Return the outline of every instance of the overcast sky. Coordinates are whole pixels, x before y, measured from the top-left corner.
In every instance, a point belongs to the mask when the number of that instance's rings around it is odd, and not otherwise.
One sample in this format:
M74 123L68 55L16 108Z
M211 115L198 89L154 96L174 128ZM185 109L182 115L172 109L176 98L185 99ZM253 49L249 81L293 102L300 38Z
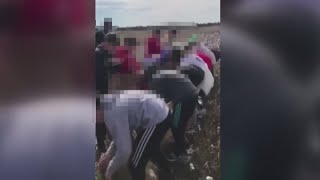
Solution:
M118 26L127 26L150 25L157 25L163 22L194 22L198 23L215 22L220 22L220 0L96 0L96 25L102 25L104 18L112 17L113 25Z

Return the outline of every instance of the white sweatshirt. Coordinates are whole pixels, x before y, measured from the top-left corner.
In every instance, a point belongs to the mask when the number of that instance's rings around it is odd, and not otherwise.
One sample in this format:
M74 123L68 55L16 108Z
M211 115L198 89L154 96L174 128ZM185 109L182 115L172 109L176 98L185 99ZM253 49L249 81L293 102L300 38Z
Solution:
M109 166L107 167L106 176L109 177L123 165L127 162L129 158L132 151L132 143L131 132L134 130L145 129L157 124L161 123L167 116L169 112L169 109L165 102L156 95L151 93L147 91L135 90L130 90L122 92L121 94L111 94L103 96L104 112L105 118L104 120L109 131L113 139L110 149L115 149L115 154L111 161L109 162Z
M205 75L204 79L200 85L198 87L199 91L202 90L204 91L205 95L208 95L210 92L214 84L214 80L213 76L208 67L206 63L199 57L194 54L191 54L181 59L181 65L183 66L194 65L201 68L205 73Z

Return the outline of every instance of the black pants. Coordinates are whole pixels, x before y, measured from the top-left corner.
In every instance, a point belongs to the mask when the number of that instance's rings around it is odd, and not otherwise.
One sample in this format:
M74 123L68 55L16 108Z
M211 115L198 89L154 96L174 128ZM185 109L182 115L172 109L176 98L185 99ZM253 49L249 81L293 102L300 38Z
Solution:
M145 168L149 160L156 160L158 164L162 168L167 167L163 164L166 162L164 155L160 151L160 145L161 141L166 133L170 127L171 119L171 114L169 113L166 119L162 122L149 128L144 130L138 134L136 140L134 144L133 152L129 161L129 168L131 172L132 176L132 180L145 180Z
M180 155L186 151L187 145L185 139L185 135L186 125L188 121L192 116L197 103L198 95L194 95L189 98L181 101L174 104L173 119L171 126L171 128L175 141L175 153L176 155Z
M106 131L106 126L104 122L97 122L96 120L96 132L97 146L100 152L104 153L105 151L106 153L106 144L105 144L107 129ZM101 108L100 105L100 99L98 98L96 98L96 108Z

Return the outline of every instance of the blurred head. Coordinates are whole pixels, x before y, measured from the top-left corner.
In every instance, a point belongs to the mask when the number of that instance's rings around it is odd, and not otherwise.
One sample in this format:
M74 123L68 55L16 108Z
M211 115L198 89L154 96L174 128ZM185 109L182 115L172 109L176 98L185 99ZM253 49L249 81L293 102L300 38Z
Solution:
M161 32L160 29L156 29L152 30L152 36L158 38L162 37L161 36Z
M104 43L103 44L105 49L109 51L111 54L115 53L115 51L116 47L120 45L120 40L118 36L114 33L110 33L106 35L104 39Z
M99 30L98 31L97 30L95 34L96 42L96 46L102 43L103 41L104 43L104 39L105 35L103 31Z
M169 30L168 34L168 38L169 42L171 42L177 38L177 30L176 29L172 29L170 30Z
M136 46L138 45L137 39L135 38L125 38L124 40L124 44L128 49L129 51L134 52L136 50Z
M185 51L181 48L176 46L175 45L171 51L170 49L169 55L166 57L165 62L166 62L164 66L170 69L176 69L180 64L181 58L185 57L184 56Z

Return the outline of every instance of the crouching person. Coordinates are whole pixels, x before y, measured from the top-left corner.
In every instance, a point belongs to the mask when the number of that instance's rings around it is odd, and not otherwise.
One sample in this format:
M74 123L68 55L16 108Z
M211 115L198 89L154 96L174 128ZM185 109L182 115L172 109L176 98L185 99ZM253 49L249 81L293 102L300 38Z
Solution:
M132 176L132 180L145 180L145 168L149 160L164 156L160 152L160 142L170 127L171 117L167 104L155 94L150 93L146 91L132 90L127 91L123 91L119 94L110 94L103 97L102 102L104 105L104 120L109 133L112 137L112 141L105 155L100 160L100 166L105 166L106 168L105 176L107 180L110 180L113 174L121 167L129 163L129 168ZM137 136L134 142L131 133L136 130Z

